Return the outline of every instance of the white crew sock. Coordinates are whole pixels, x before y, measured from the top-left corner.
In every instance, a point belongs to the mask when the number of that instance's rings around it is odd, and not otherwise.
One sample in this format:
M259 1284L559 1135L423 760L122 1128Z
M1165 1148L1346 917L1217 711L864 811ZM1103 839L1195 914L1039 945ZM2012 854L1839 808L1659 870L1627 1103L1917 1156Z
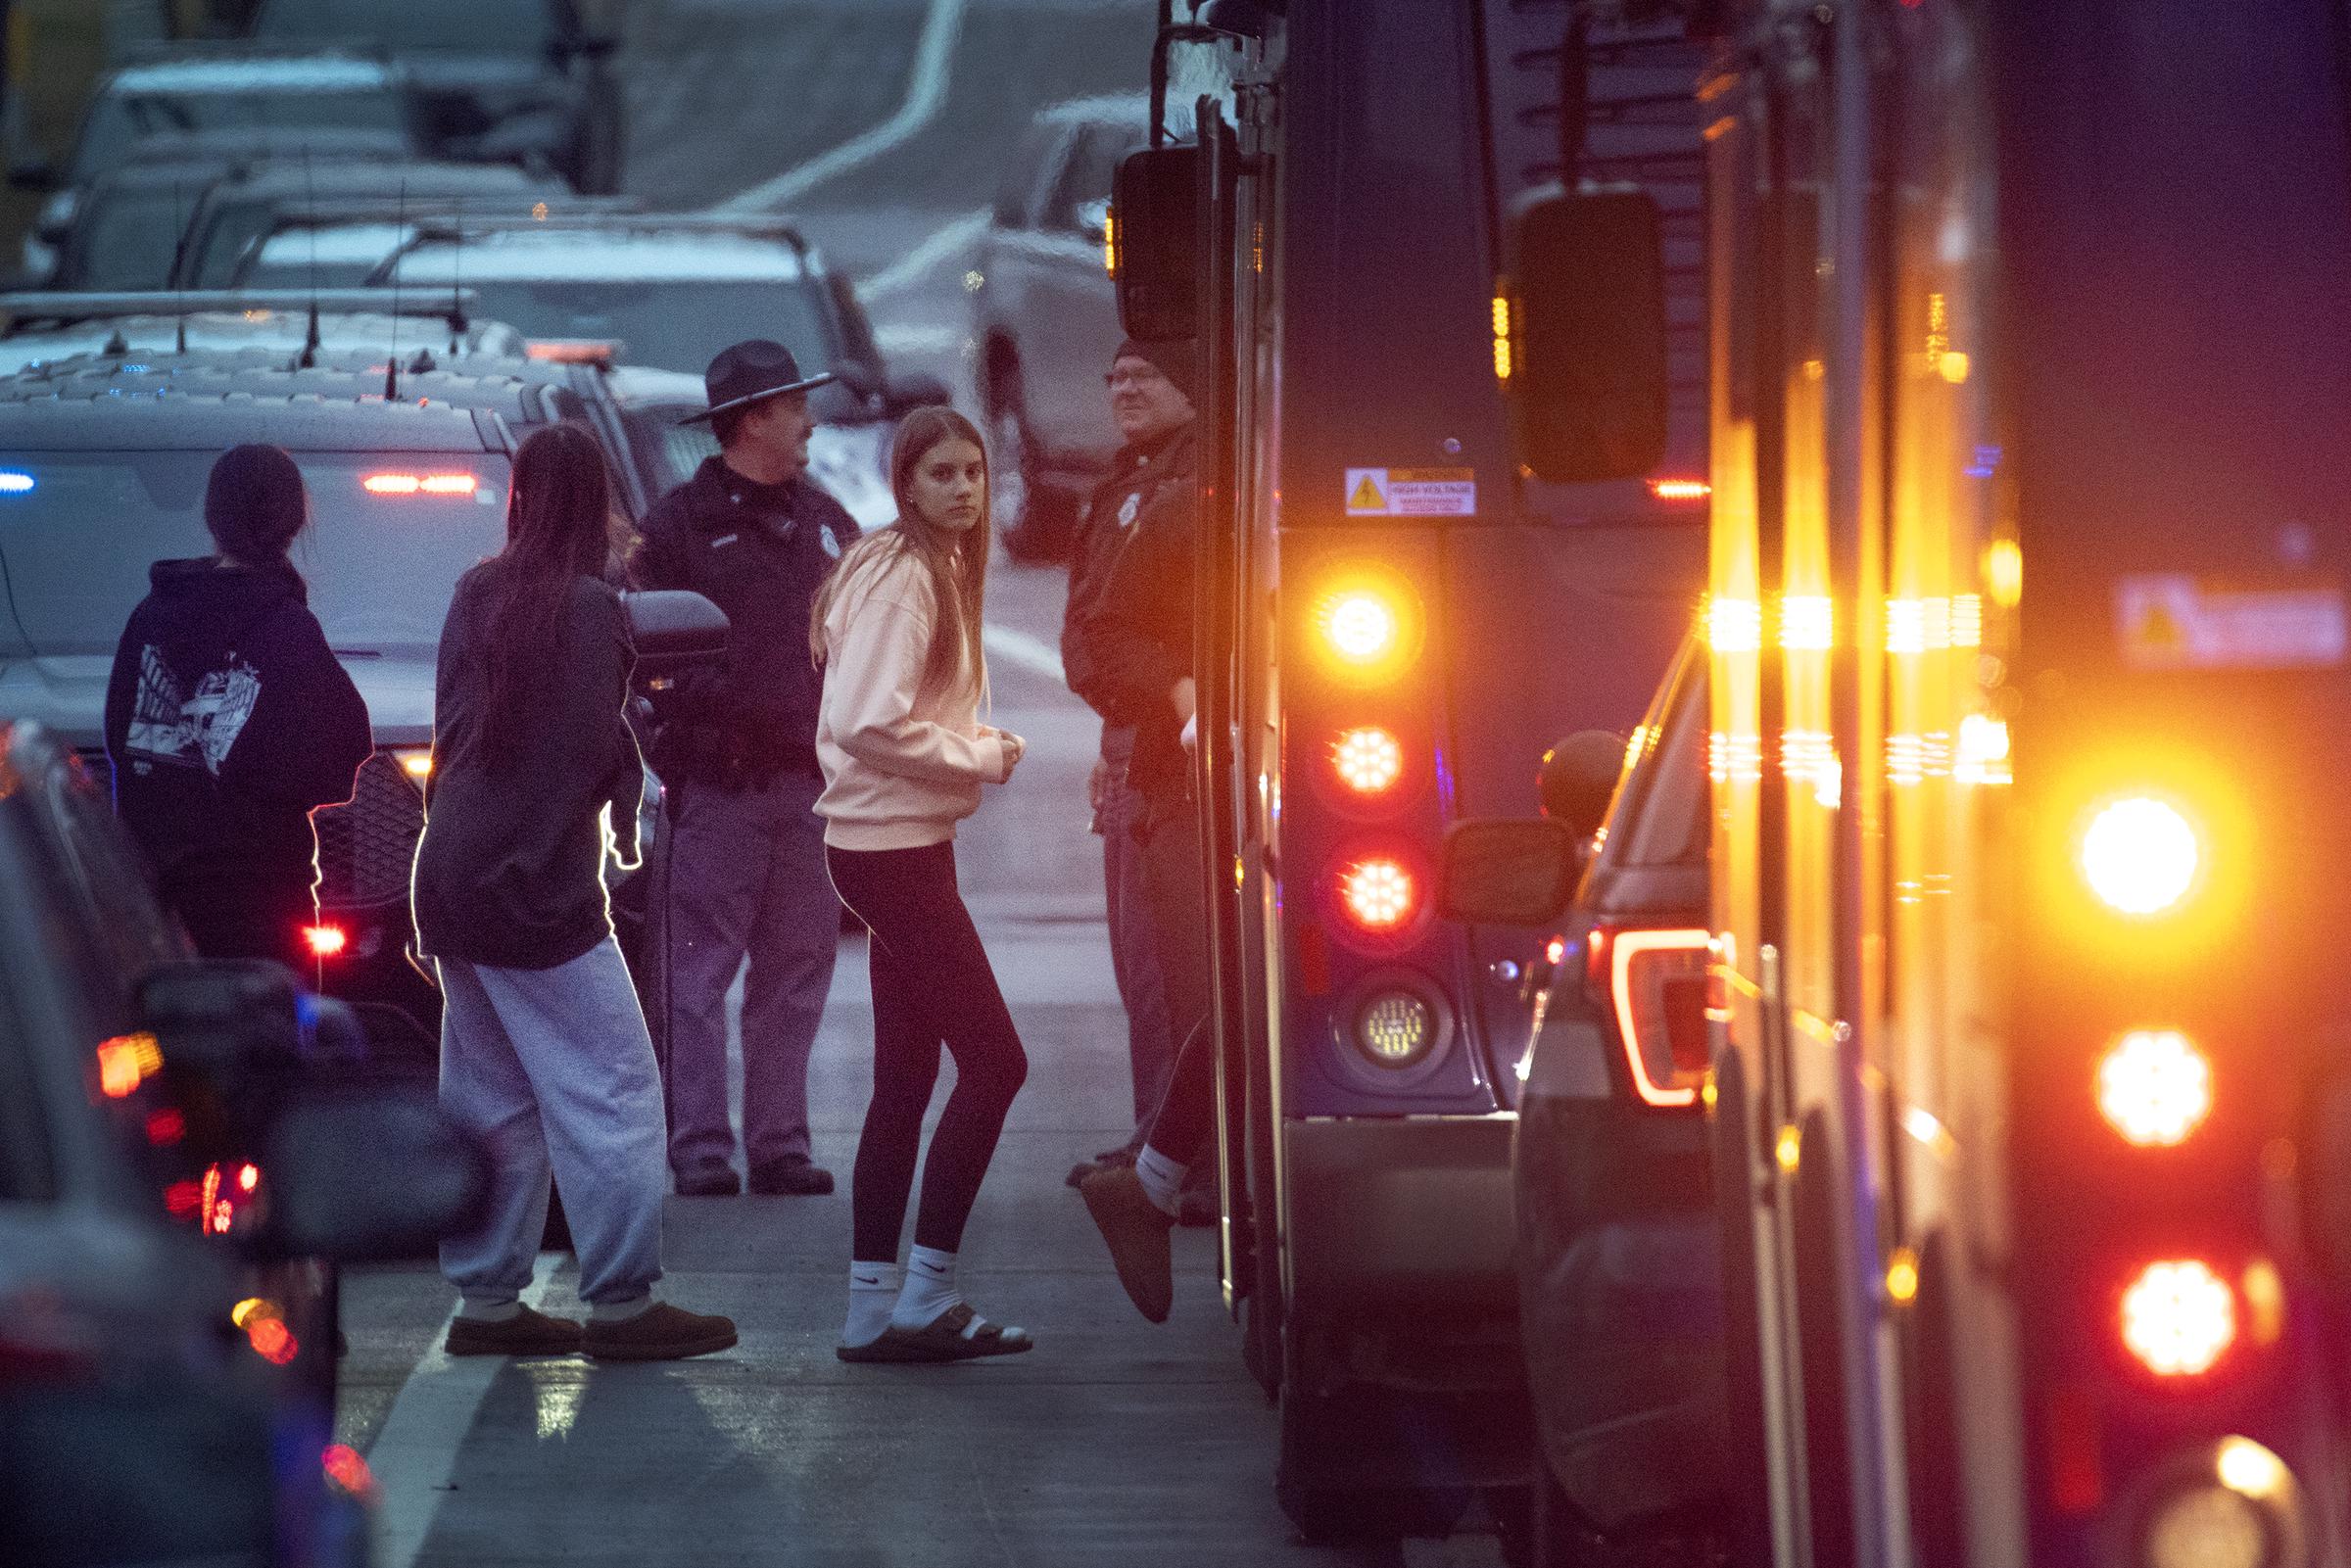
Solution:
M888 1318L892 1326L911 1330L924 1328L963 1300L955 1280L957 1254L916 1245L911 1250L902 1288Z
M1177 1216L1180 1207L1180 1195L1188 1166L1171 1159L1155 1147L1146 1144L1136 1159L1134 1169L1145 1193L1156 1207L1170 1216Z
M590 1321L598 1323L609 1323L634 1319L650 1310L655 1304L649 1289L627 1298L606 1302L590 1304Z
M847 1317L840 1344L852 1348L873 1344L889 1325L892 1309L901 1287L901 1267L893 1261L853 1261L849 1270L849 1302Z

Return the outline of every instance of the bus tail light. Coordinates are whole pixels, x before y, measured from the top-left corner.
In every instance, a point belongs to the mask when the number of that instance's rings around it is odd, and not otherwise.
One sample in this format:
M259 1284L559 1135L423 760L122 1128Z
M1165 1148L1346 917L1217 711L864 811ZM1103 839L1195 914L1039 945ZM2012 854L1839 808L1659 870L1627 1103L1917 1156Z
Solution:
M2111 799L2092 815L2079 844L2079 864L2086 881L2101 902L2123 915L2143 918L2159 915L2177 906L2192 889L2202 859L2200 836L2185 815L2170 803L2144 794Z
M1382 1068L1399 1069L1416 1065L1428 1055L1440 1035L1440 1017L1426 998L1402 989L1379 992L1366 1001L1358 1011L1356 1024L1357 1044L1368 1060Z
M1635 1090L1646 1105L1662 1108L1695 1107L1711 1065L1706 1007L1712 933L1702 928L1631 929L1602 927L1593 932L1588 945L1588 975L1604 986Z
M1417 878L1404 861L1384 856L1370 856L1348 863L1339 874L1338 888L1341 905L1351 921L1365 932L1377 936L1391 936L1410 925L1421 906L1421 888Z
M2097 1069L2097 1104L2106 1120L2127 1142L2139 1147L2173 1147L2184 1142L2209 1115L2212 1104L2212 1074L2209 1061L2184 1034L2175 1029L2141 1029L2126 1032L2106 1052Z
M1328 670L1354 685L1381 684L1399 674L1417 656L1423 633L1419 604L1411 588L1402 579L1380 568L1366 568L1345 574L1328 584L1312 602L1311 624L1314 646Z
M1382 795L1393 789L1403 776L1405 758L1402 743L1392 732L1374 725L1347 729L1332 741L1331 768L1339 783L1354 795L1367 798Z
M2164 1259L2146 1264L2122 1294L2119 1330L2124 1345L2143 1367L2161 1378L2195 1377L2213 1369L2237 1337L2236 1294L2227 1280L2202 1259Z

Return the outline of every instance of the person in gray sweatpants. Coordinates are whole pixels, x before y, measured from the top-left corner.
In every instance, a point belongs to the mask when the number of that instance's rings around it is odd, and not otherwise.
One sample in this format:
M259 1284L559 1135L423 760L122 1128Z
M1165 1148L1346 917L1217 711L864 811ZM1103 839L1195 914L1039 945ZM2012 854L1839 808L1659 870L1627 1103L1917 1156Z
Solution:
M829 373L803 376L788 348L756 339L722 351L705 375L710 423L722 449L648 512L640 573L647 587L701 592L730 617L730 648L724 667L686 674L662 696L654 767L670 790L672 834L668 885L670 1165L682 1196L732 1196L741 1190L729 1115L726 992L743 972L744 1137L749 1187L754 1193L815 1195L833 1191L833 1175L812 1161L805 1078L833 970L841 914L826 874L822 824L812 809L823 784L814 748L820 685L807 645L814 595L858 528L845 511L804 473L812 422L806 392L835 378Z
M613 929L600 872L608 844L623 862L634 860L643 764L625 714L634 658L625 611L602 577L609 482L597 439L573 424L537 430L513 457L505 548L459 579L439 640L432 760L411 892L419 949L436 962L443 993L440 1104L490 1155L489 1198L471 1226L443 1240L442 1269L461 1298L444 1346L451 1355L575 1354L612 1359L666 1359L722 1350L737 1343L733 1322L653 1300L661 1269L663 1108L652 1043ZM574 1235L588 1322L546 1313L523 1301L549 1210L551 1170Z

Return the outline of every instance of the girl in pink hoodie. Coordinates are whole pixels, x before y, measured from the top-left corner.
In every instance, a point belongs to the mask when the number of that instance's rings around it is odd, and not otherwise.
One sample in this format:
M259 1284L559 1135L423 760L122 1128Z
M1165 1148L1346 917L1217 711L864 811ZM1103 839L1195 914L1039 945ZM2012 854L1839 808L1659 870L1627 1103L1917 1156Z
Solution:
M839 1354L843 1360L942 1361L1026 1352L1033 1343L1023 1330L987 1322L963 1302L954 1274L961 1234L1028 1062L956 879L954 825L979 807L983 784L1006 783L1025 749L1022 738L979 721L988 685L982 645L982 606L990 541L985 454L979 433L961 414L936 405L911 412L898 429L890 463L899 519L853 546L814 603L812 649L825 674L815 743L827 785L815 808L825 820L828 868L842 901L869 929L876 1080L854 1166L850 1307ZM958 1076L930 1145L912 1254L901 1275L896 1251L942 1043L954 1056Z

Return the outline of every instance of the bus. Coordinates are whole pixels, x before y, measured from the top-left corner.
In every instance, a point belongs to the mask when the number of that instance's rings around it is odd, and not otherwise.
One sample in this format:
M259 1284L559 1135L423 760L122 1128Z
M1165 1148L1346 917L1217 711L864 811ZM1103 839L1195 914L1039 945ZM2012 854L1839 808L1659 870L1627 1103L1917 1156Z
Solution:
M1504 1497L1525 1482L1529 1449L1517 1334L1509 1164L1529 937L1442 919L1434 895L1439 841L1458 817L1534 812L1543 750L1557 736L1638 720L1702 594L1705 487L1698 53L1672 28L1585 24L1569 7L1506 0L1226 0L1177 22L1166 7L1154 65L1153 144L1123 163L1115 183L1109 254L1129 337L1197 342L1201 374L1198 774L1220 1052L1222 1274L1250 1365L1279 1408L1278 1497L1308 1539L1442 1533L1480 1492Z
M1712 51L1704 83L1711 510L1706 634L1712 788L1709 1119L1723 1261L1730 1420L1748 1529L1732 1560L1755 1564L2273 1568L2348 1561L2343 1470L2346 1035L2337 936L2351 926L2341 773L2351 746L2344 574L2351 561L2351 318L2348 12L2339 0L2087 6L2035 0L1728 0L1680 9Z

